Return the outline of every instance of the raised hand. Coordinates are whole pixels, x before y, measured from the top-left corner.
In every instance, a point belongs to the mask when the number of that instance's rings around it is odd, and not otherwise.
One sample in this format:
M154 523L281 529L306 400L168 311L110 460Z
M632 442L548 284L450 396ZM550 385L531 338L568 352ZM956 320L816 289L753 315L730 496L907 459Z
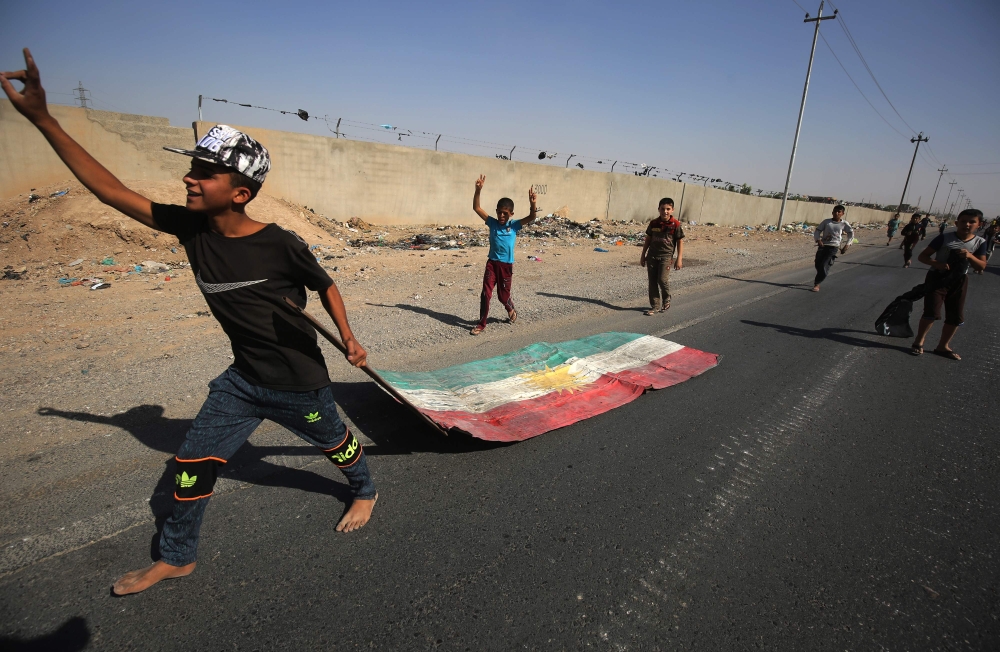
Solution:
M478 191L482 190L483 187L485 183L485 179L486 179L485 175L480 175L475 184L476 190Z
M534 186L530 186L528 191L529 201L532 208L534 208L537 200L537 195L534 189Z
M34 124L36 124L49 117L46 104L45 92L41 85L39 71L28 48L24 48L23 52L27 69L0 73L0 85L15 108L19 112ZM25 85L21 92L16 91L11 81L16 80L21 82Z

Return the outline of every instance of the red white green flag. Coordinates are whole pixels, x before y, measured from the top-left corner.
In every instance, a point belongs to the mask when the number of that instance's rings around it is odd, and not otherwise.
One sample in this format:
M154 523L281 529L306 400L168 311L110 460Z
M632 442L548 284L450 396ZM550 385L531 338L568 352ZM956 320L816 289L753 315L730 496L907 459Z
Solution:
M687 380L717 365L718 356L653 336L629 333L612 332L554 344L538 343L509 354L428 372L381 372L382 377L410 403L445 430L456 429L481 439L495 441L521 441L602 413L630 402L650 389L662 389Z

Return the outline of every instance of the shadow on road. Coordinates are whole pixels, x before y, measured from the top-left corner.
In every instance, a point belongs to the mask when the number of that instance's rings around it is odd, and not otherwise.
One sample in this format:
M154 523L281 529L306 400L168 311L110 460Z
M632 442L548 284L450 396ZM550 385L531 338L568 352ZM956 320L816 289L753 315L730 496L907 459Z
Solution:
M779 283L753 279L746 279L723 275L715 275L719 278L749 283L761 284L805 291L810 291L812 284L810 283Z
M78 616L68 620L52 633L31 639L26 639L10 637L0 637L0 650L11 652L49 652L55 650L66 652L75 652L84 649L90 641L91 636L85 619Z
M459 453L489 449L498 445L458 434L444 438L370 382L333 383L334 396L349 420L376 444L365 448L368 457L387 455L408 455L416 452ZM312 445L263 446L247 441L226 465L220 468L220 477L262 486L292 488L332 496L346 505L351 499L348 485L307 469L290 467L268 461L269 457L315 455L317 460L324 459ZM77 422L96 423L125 430L146 447L172 455L179 449L193 420L167 418L161 405L139 405L119 414L108 416L42 407L36 412L41 416L57 417ZM157 560L160 527L173 509L176 466L172 457L165 462L164 469L149 501L157 532L151 543L151 555Z
M874 332L837 328L825 328L813 330L797 327L746 320L740 320L744 323L753 326L771 328L783 334L814 339L825 339L853 346L865 348L879 348L895 350L910 355L910 346L896 346L873 340L864 339L847 335L849 333L855 333L877 336Z
M430 317L449 326L468 328L475 326L477 322L464 319L452 314L435 311L424 307L407 304L396 304L392 305L367 302L366 305L375 307L394 308L405 310ZM498 323L505 320L490 318L487 323ZM476 301L478 304L478 295L475 296Z
M588 303L600 306L617 311L627 311L642 312L647 309L643 307L625 307L616 305L600 300L586 297L582 297L570 295L566 295L544 292L536 292L536 295L567 300L572 301Z
M889 265L870 263L859 262L849 261L839 261L843 264L850 265L854 265L876 267L895 269L903 269L902 262L898 265ZM909 269L917 269L912 267ZM924 270L927 268L920 268Z

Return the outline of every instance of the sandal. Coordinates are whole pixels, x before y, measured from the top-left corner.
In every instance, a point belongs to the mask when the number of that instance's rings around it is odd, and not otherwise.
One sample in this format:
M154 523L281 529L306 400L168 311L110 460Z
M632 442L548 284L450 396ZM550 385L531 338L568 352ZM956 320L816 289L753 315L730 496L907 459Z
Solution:
M471 335L476 336L483 332L484 329L478 326L475 326L470 332Z
M922 346L916 345L912 345L910 351L911 355L916 356L921 356L924 352Z
M932 352L935 354L952 360L959 361L962 359L960 355L955 352L951 350L944 350L936 349Z
M655 309L649 309L642 314L645 316L652 316L656 314L657 310Z
M518 315L517 311L513 310L509 315L509 324L513 324L517 321Z
M664 312L668 310L670 308L671 304L669 298L663 305L659 312Z

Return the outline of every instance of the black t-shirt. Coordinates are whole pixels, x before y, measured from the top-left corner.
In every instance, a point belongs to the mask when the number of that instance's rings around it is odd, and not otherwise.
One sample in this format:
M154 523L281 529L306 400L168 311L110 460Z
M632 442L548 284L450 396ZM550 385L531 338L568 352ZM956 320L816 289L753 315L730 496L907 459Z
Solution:
M319 292L331 286L333 281L317 262L306 243L293 232L285 230L275 224L269 224L256 233L242 237L225 237L210 230L208 217L180 206L152 203L152 212L156 228L177 237L185 249L197 282L212 312L231 341L235 367L249 382L265 388L289 391L308 391L327 386L330 381L314 328L282 300L286 296L303 308L306 304L306 288Z

